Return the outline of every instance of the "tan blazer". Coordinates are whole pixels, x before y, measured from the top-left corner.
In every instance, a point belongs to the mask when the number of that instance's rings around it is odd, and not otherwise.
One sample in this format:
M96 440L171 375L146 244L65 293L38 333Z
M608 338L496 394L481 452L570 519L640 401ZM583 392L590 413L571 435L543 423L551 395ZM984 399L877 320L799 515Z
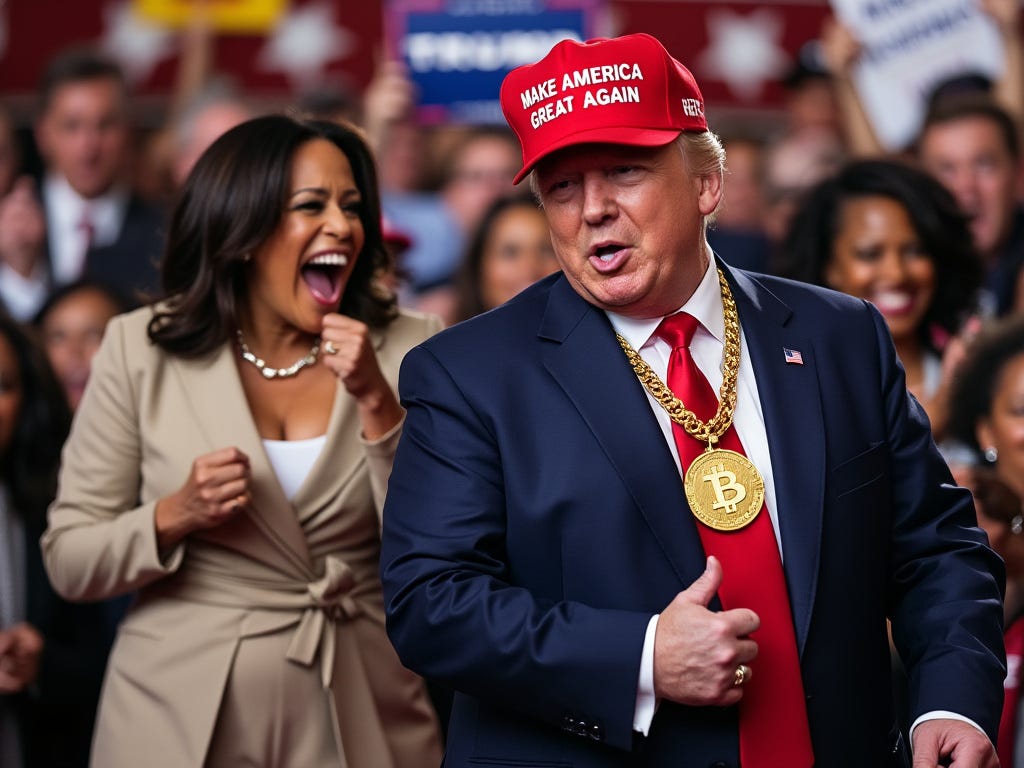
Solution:
M149 342L145 330L152 310L145 308L112 320L93 364L91 378L64 451L59 490L42 543L46 566L56 589L69 600L96 600L136 590L140 596L122 624L108 667L93 748L95 766L202 766L206 760L223 694L239 648L250 638L283 635L286 658L267 659L265 663L300 665L322 685L335 715L340 764L356 768L436 766L441 762L436 722L419 680L401 666L386 637L378 572L380 511L401 426L371 444L362 440L354 401L339 384L323 451L293 500L287 500L268 461L242 389L231 343L203 359L189 360L167 354ZM234 445L250 457L253 482L251 511L217 528L196 533L168 552L157 552L153 515L156 501L180 489L198 455ZM373 336L380 367L393 387L404 352L441 328L436 320L404 311L386 330ZM282 711L300 713L308 701L295 700ZM255 701L246 706L282 708L282 702Z

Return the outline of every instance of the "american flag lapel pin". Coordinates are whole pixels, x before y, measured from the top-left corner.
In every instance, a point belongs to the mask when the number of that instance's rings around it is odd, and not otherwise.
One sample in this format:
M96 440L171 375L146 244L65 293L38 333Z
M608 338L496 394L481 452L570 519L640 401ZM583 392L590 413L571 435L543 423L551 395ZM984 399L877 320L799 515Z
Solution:
M803 360L802 355L800 351L783 347L784 357L786 364L803 365Z

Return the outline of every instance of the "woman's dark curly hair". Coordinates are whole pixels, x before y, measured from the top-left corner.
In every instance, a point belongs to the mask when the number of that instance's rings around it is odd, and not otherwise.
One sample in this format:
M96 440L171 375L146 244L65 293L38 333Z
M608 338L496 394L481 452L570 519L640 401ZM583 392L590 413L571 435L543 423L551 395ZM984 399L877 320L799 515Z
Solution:
M18 386L21 392L21 402L10 444L0 447L0 478L8 489L13 507L23 517L40 518L55 495L61 449L70 429L71 413L63 391L42 349L17 322L0 312L0 336L13 348L17 371L0 371L3 381L2 386Z
M1013 359L1024 354L1024 316L1015 316L994 322L982 330L971 343L966 357L955 373L950 394L951 411L948 428L949 436L980 453L981 449L977 441L976 432L977 425L991 414L993 404L1004 370Z
M901 162L882 160L863 160L849 163L809 192L794 218L785 241L779 271L784 276L819 285L827 285L825 274L834 251L834 243L839 233L844 203L852 199L879 196L894 200L904 208L925 252L934 264L936 276L935 293L919 328L920 339L926 348L936 351L933 332L937 326L948 336L958 332L966 316L974 306L982 277L982 266L974 247L966 216L960 210L951 194L937 181L922 171Z
M298 148L313 139L325 139L339 148L348 158L361 199L359 214L366 240L340 300L340 311L373 327L385 327L397 315L396 298L382 287L376 277L389 266L390 259L381 234L379 189L372 153L357 128L335 122L298 120L282 114L252 118L226 132L203 153L188 177L171 218L162 269L163 289L168 301L158 306L148 328L149 338L165 350L187 358L205 355L231 339L238 325L237 311L245 289L246 259L270 237L282 219L290 191L291 163Z

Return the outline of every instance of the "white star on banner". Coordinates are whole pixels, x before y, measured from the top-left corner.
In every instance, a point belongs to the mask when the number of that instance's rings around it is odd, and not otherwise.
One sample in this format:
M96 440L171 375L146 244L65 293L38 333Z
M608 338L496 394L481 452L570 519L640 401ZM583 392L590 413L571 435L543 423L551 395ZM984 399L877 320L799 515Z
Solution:
M259 56L259 65L263 70L283 71L295 87L307 87L321 79L324 68L331 61L346 57L354 50L355 37L344 28L335 24L331 2L318 2L303 6L287 14L276 26Z
M761 8L746 16L724 9L708 12L707 23L710 46L699 56L698 65L703 75L724 81L737 97L744 101L755 101L760 95L766 81L779 79L787 70L791 60L779 43L783 29L783 19L770 9Z
M150 23L137 16L128 0L103 7L104 28L101 46L103 50L119 61L129 81L135 83L146 79L160 61L173 53L176 45L174 35L166 29Z

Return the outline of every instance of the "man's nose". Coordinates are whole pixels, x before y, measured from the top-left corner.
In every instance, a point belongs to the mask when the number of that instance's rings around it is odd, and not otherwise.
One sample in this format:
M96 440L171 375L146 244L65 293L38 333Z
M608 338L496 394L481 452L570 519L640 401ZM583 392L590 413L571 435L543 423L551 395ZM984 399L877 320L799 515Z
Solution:
M583 178L583 217L586 222L592 224L598 224L614 215L617 209L612 186L597 175Z

